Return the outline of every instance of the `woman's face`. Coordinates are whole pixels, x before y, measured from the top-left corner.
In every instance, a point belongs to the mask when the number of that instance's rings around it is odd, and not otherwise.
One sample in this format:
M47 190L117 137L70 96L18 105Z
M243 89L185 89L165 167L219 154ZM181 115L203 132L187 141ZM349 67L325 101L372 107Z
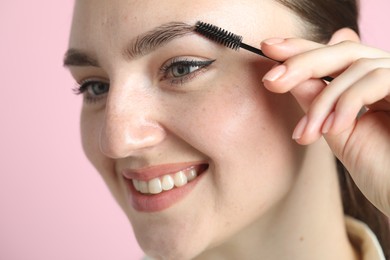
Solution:
M84 103L81 116L82 140L86 155L102 176L118 202L130 220L139 243L148 255L170 259L188 259L229 239L255 221L266 227L293 185L303 154L290 138L294 126L300 115L298 107L289 95L270 94L262 85L261 78L273 64L266 59L243 50L237 52L217 44L195 33L181 23L192 25L199 20L211 23L243 36L245 42L258 47L261 40L275 36L289 37L299 35L297 18L285 8L270 0L242 1L214 0L183 1L79 0L76 4L67 62L75 79L84 86Z

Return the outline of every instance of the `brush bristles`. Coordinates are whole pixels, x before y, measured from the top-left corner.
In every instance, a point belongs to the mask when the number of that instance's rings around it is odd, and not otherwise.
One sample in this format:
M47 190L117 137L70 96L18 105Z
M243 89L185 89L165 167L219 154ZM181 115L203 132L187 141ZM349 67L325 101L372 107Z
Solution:
M199 21L198 21L195 26L195 31L214 41L234 50L238 50L242 41L242 36L237 35L218 27L211 24L206 23Z

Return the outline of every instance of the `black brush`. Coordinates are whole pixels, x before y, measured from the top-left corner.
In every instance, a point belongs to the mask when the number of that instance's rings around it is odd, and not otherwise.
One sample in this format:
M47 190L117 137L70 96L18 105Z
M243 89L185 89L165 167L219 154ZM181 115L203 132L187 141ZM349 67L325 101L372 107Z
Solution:
M195 25L195 31L204 36L212 40L213 41L223 45L227 47L237 51L242 48L276 62L281 63L282 61L275 60L265 55L261 50L254 47L246 44L242 42L243 38L242 36L237 35L233 33L211 24L198 21ZM321 79L326 81L331 82L334 78L327 76Z

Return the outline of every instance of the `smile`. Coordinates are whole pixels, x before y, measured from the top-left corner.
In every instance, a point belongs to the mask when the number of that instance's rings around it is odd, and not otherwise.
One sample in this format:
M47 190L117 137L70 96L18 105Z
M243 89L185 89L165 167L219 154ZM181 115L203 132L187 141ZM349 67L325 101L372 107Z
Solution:
M197 170L193 167L187 169L179 171L173 174L167 174L160 177L155 178L148 181L143 181L135 179L132 179L133 187L138 191L143 194L149 194L153 195L157 194L174 189L176 186L176 188L184 186L188 183L195 179L198 175Z
M122 171L122 173L128 188L128 199L131 206L136 210L142 212L156 212L164 210L174 205L185 198L202 180L209 167L209 164L202 162L190 162L186 163L182 163L159 165L138 169L126 169Z

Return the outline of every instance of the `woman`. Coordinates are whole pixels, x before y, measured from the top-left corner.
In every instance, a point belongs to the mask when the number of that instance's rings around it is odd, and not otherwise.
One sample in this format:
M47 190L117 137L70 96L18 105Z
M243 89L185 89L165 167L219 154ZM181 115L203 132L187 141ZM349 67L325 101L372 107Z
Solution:
M78 91L84 95L81 123L83 145L86 155L99 172L131 222L138 242L147 255L155 259L383 259L381 250L370 230L355 218L363 220L374 229L385 252L389 234L384 217L378 210L361 202L348 175L338 174L334 154L341 160L364 195L383 213L390 215L390 166L388 158L390 153L390 111L389 83L390 53L358 44L355 1L308 1L272 0L232 1L226 0L174 1L91 1L76 1L71 37L65 63L80 86ZM188 29L199 20L211 23L243 36L246 43L259 46L271 58L285 61L282 65L245 51L236 52L211 41ZM330 75L335 78L328 86L319 78ZM365 106L370 110L356 120L359 110ZM345 217L344 210L355 217Z

